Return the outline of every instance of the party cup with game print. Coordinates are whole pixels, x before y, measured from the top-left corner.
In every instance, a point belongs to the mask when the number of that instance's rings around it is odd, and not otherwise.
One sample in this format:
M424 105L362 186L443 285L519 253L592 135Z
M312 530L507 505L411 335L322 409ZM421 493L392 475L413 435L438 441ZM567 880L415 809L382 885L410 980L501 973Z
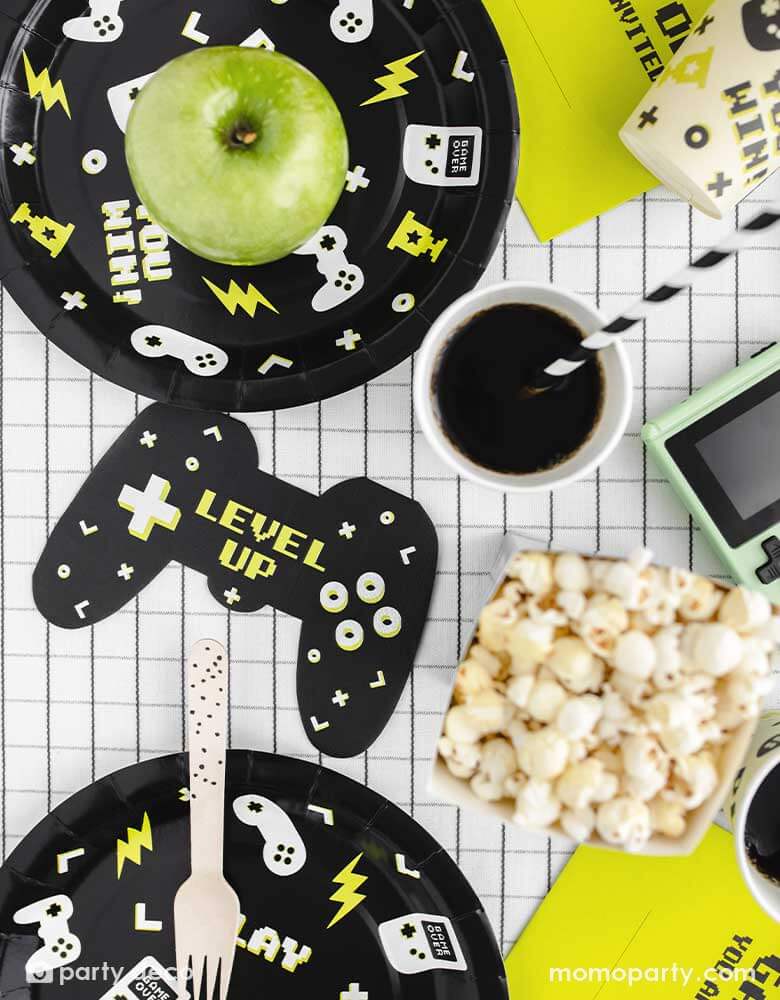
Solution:
M780 921L780 789L780 711L770 711L761 718L741 768L734 781L726 806L726 811L732 825L737 861L744 879L755 898L769 915Z
M780 166L780 0L715 0L626 122L619 135L627 147L662 183L688 202L714 218L723 218L738 202Z

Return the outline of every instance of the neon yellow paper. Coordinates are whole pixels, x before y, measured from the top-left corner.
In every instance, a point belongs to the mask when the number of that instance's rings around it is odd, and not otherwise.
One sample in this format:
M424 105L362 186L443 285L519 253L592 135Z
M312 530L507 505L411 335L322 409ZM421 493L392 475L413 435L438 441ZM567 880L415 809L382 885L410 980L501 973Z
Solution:
M578 848L506 960L511 1000L616 1000L658 998L665 1000L746 997L739 987L745 981L764 991L746 994L751 997L780 998L780 927L753 900L738 871L731 834L713 825L698 850L688 857L641 857L584 847ZM642 970L642 979L635 978L629 989L630 970ZM719 977L719 972L732 976L729 981ZM708 981L718 988L716 993L706 985Z
M521 125L520 158L517 195L539 239L545 241L657 185L656 179L638 163L618 138L618 132L637 103L708 6L707 0L687 0L683 3L658 0L584 0L563 4L542 0L484 0L508 53L518 98Z

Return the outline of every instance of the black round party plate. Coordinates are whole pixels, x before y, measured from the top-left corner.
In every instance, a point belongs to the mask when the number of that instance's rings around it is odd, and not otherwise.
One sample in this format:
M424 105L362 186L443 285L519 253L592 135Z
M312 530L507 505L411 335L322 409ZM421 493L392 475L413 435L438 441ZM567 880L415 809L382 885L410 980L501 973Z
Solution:
M511 203L517 162L518 119L508 61L480 0L339 0L204 0L195 12L184 0L91 0L0 0L2 190L0 278L27 314L49 339L99 375L146 395L179 404L236 411L272 409L318 400L358 385L408 357L442 309L476 282L492 255ZM231 267L204 261L173 242L144 214L125 164L123 127L139 88L166 61L203 44L240 44L272 46L309 67L328 87L344 116L350 147L348 183L331 217L309 249L263 267Z
M456 864L415 821L378 794L330 770L293 759L250 751L228 752L225 812L225 875L239 896L242 917L229 994L231 998L277 997L294 1000L498 1000L508 997L501 959L485 913ZM23 839L0 870L0 995L72 998L160 1000L175 998L173 898L189 872L189 822L187 756L180 754L136 764L100 780L61 804ZM301 837L306 862L284 877L263 862L264 838L231 807L240 796L263 796L266 810L281 807ZM52 948L72 947L63 967L53 970L50 984L39 970L28 984L25 967L42 942L37 933L40 915L52 911L68 923L56 926ZM151 991L144 989L142 969L170 970ZM51 916L43 924L53 929Z

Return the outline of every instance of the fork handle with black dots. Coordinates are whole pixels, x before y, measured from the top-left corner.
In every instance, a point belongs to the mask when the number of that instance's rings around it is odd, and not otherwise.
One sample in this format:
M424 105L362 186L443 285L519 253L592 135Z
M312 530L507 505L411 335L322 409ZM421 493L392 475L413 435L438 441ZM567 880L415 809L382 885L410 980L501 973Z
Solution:
M187 666L187 706L190 785L189 784L191 856L191 871L223 871L225 773L228 683L228 663L224 646L213 640L200 640L193 648Z

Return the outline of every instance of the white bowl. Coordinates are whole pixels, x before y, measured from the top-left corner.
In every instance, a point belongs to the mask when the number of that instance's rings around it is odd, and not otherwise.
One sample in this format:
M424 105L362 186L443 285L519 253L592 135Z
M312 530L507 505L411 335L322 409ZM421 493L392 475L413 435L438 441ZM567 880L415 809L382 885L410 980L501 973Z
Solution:
M718 758L718 784L710 796L696 809L686 814L686 828L682 836L677 839L655 833L637 854L661 856L687 855L695 850L715 818L724 800L731 790L759 720L753 719L743 723L731 733ZM473 793L468 782L453 776L436 750L428 789L435 797L500 822L513 823L513 802L507 799L496 802L486 802ZM493 598L505 581L509 560L518 552L532 550L547 551L547 546L540 541L522 536L506 534L497 559L493 567L491 589L482 606ZM524 832L537 832L546 837L555 837L568 844L575 843L557 826L538 830L523 827ZM586 843L591 846L624 852L624 848L611 846L594 834ZM476 633L476 624L464 645L463 653L470 648ZM732 589L716 580L712 582L724 590ZM592 553L581 551L582 556L590 558ZM451 695L445 713L453 703ZM610 558L599 553L598 559ZM443 720L439 735L443 735Z

